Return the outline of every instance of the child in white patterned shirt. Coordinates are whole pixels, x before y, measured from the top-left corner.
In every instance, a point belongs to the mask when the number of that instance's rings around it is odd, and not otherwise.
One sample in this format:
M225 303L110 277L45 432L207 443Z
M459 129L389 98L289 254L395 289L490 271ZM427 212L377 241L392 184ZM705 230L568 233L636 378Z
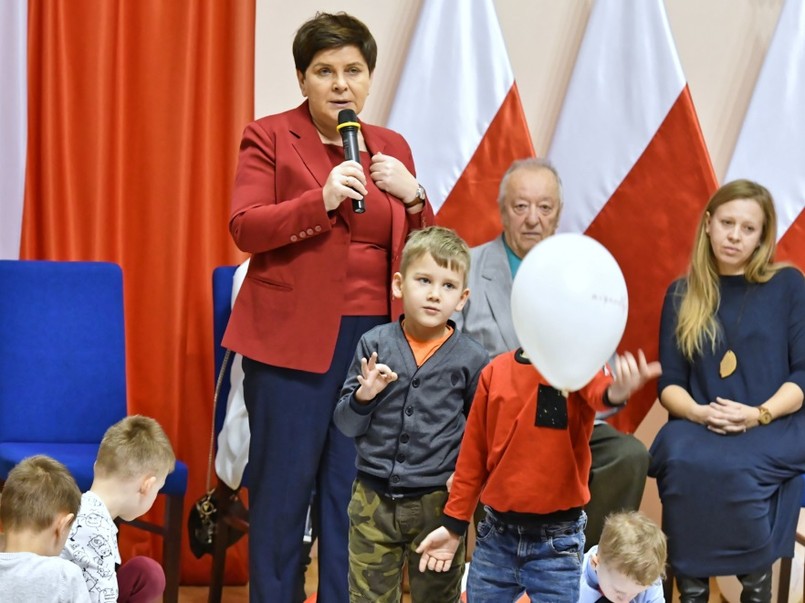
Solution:
M117 517L127 521L135 519L150 509L168 474L175 468L175 458L171 444L161 427L154 419L141 416L129 416L108 429L102 440L94 468L94 479L90 490L82 495L79 512L61 556L75 563L81 568L93 602L114 602L145 603L160 600L165 588L165 577L162 568L155 560L141 556L135 557L116 569L121 560L117 543L117 528L114 522Z

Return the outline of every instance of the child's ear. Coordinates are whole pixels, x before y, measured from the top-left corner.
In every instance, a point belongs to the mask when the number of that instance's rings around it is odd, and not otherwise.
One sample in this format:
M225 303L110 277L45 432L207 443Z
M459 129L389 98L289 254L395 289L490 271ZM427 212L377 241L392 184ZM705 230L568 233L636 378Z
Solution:
M71 528L72 524L75 519L76 515L73 513L67 513L58 520L59 529L65 529L69 530Z
M391 286L392 286L392 294L395 299L402 299L402 285L403 277L399 271L393 274Z
M459 302L456 306L455 311L458 312L462 310L466 303L470 293L470 290L467 288L465 288L461 295Z
M156 481L156 476L152 475L147 475L142 481L139 489L139 493L143 495L149 493L152 488L155 487Z
M75 519L75 514L71 513L68 513L56 518L55 523L55 529L57 540L62 541L63 538L65 540Z

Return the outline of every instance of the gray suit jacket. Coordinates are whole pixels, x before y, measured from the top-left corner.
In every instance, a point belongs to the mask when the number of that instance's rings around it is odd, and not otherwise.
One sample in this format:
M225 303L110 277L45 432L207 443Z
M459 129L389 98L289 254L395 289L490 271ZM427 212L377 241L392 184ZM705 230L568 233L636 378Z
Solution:
M478 341L493 357L499 354L519 347L519 342L513 325L510 301L513 281L502 234L496 239L471 249L471 264L469 282L470 295L461 313L454 314L453 319L461 331Z

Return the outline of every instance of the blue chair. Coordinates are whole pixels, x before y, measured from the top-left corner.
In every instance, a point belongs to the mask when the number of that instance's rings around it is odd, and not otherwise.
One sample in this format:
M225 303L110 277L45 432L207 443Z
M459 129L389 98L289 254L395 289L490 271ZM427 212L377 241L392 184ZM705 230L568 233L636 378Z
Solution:
M781 561L779 582L778 595L778 603L789 603L789 593L791 581L792 563L792 558L783 558ZM797 544L805 546L805 535L797 531L795 538ZM805 483L803 485L803 493L800 507L805 508ZM805 600L805 580L803 586L802 600ZM803 483L805 480L805 475L802 475ZM802 572L805 573L805 565Z
M215 376L217 380L226 356L226 350L220 345L231 313L231 297L236 266L221 266L214 269L212 279L213 309L213 343ZM208 603L220 603L222 599L227 548L230 537L230 531L234 529L224 517L217 517L216 524ZM215 410L215 435L219 434L224 421L229 393L231 388L229 369L231 362L230 355L218 393L218 401Z
M4 481L10 470L26 456L46 454L62 462L72 473L82 491L90 489L93 478L93 466L101 439L107 428L127 415L126 391L124 311L122 270L118 265L104 262L73 262L1 260L0 265L0 483ZM187 466L177 460L176 469L169 476L161 492L167 498L163 525L139 520L128 523L163 537L162 560L167 582L164 602L178 603L184 494L187 486Z
M234 276L237 266L221 266L214 269L212 279L213 309L214 364L216 379L224 360L226 350L220 345L231 313L231 296ZM231 385L228 374L222 382L219 394L219 403L216 409L215 424L215 434L221 431L226 412L226 402L228 398Z

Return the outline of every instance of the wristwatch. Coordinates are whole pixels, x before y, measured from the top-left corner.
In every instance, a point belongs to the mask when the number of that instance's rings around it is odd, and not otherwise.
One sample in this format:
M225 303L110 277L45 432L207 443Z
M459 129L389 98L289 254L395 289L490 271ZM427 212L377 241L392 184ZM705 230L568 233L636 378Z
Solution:
M758 407L759 414L758 421L760 425L767 425L773 421L773 417L770 411L762 405Z
M416 206L420 204L420 203L424 204L426 200L426 192L423 186L419 184L416 190L414 198L408 202L403 202L403 205L407 208L411 208Z

